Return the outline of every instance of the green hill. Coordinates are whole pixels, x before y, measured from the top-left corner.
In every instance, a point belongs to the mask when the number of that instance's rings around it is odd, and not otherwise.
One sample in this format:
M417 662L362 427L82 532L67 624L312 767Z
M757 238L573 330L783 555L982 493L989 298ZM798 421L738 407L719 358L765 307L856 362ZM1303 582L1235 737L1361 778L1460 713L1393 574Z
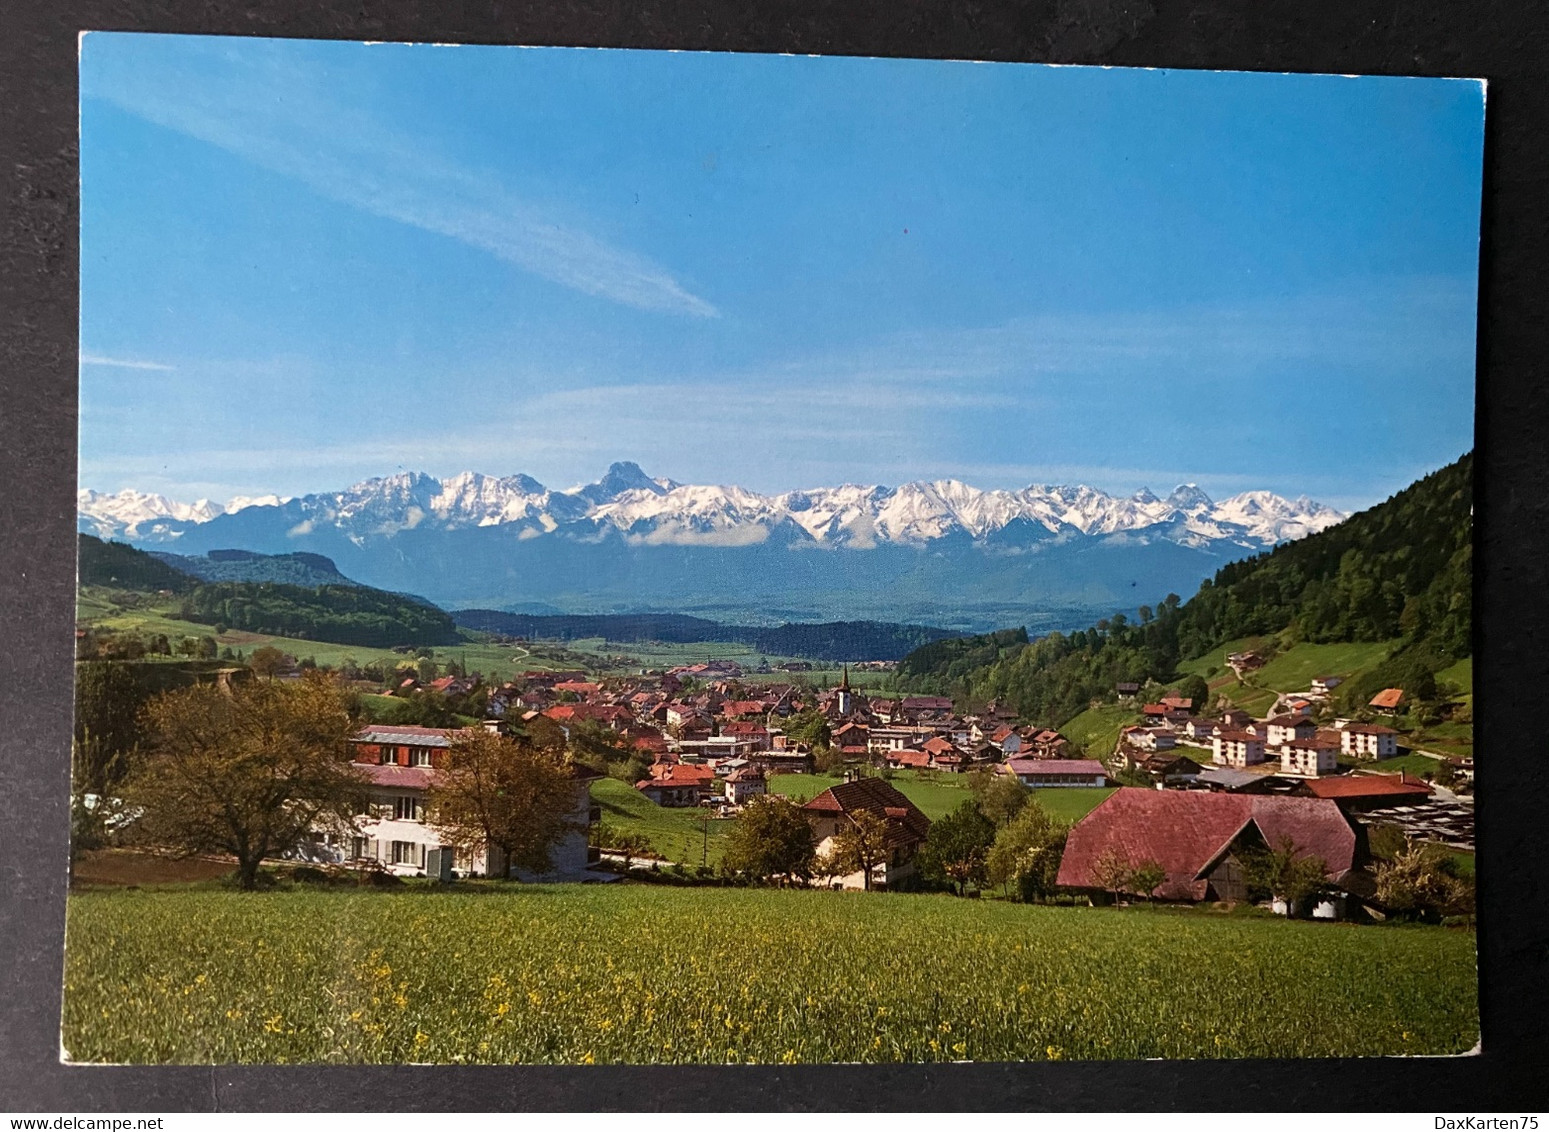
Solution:
M1384 685L1404 687L1414 700L1436 696L1436 676L1470 655L1472 460L1470 453L1383 502L1327 530L1222 568L1187 604L1171 593L1154 608L1142 606L1135 621L1122 614L1071 634L1056 633L1025 644L1006 634L936 643L911 653L899 664L898 679L902 689L950 694L970 706L1001 698L1026 718L1057 727L1088 709L1093 700L1112 699L1116 683L1194 679L1223 662L1231 642L1257 638L1266 654L1298 644L1364 647L1306 649L1295 666L1361 669L1341 695L1352 704Z
M129 590L153 592L163 591L184 592L197 583L193 577L156 558L123 543L107 542L86 534L79 534L78 539L78 582L80 586L98 586Z
M170 591L176 597L171 614L180 621L223 627L254 633L362 647L429 646L456 644L461 639L450 615L414 596L396 594L360 585L338 575L331 562L319 556L248 556L240 552L220 552L240 568L276 569L282 572L309 571L318 576L339 578L337 583L302 585L254 581L205 582L176 568L172 562L120 543L104 542L86 534L79 535L79 585L153 595ZM166 606L171 599L135 598L131 601L145 607Z

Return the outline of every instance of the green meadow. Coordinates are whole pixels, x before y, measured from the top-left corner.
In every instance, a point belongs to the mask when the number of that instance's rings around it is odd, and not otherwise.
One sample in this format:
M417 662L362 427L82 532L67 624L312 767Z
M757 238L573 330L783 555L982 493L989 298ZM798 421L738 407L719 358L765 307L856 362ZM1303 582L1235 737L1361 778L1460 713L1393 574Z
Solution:
M1035 906L938 896L787 890L693 889L618 884L590 886L487 886L479 890L286 890L245 894L215 889L87 891L69 898L62 1041L70 1061L131 1064L308 1063L761 1063L1368 1056L1463 1053L1478 1038L1474 934L1462 929L1346 925L1165 910Z

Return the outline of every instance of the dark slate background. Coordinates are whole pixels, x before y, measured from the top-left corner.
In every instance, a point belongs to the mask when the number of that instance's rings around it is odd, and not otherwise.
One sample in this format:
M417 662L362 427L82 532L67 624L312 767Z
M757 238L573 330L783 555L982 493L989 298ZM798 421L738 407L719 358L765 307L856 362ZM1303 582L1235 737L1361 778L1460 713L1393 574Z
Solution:
M1541 1032L1549 1011L1549 871L1544 846L1549 759L1541 707L1546 702L1544 524L1549 518L1544 432L1546 205L1546 6L1520 2L1316 0L1059 0L922 3L915 0L646 0L634 3L381 0L239 3L228 0L14 0L0 10L0 470L0 902L0 1110L130 1111L234 1109L444 1110L537 1109L1231 1109L1474 1112L1547 1107ZM77 259L76 49L78 29L964 58L1189 68L1472 76L1489 79L1477 436L1478 661L1480 947L1484 1053L1457 1059L774 1068L84 1068L58 1064L73 614Z

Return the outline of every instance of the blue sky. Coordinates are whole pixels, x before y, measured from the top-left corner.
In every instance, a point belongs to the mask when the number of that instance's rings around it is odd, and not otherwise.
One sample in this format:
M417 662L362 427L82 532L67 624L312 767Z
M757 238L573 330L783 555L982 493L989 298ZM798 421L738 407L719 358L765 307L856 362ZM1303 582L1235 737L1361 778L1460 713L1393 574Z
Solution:
M82 51L82 486L160 491L178 498L324 490L395 471L527 473L557 488L596 479L612 460L635 459L654 475L767 489L953 477L987 488L1081 481L1119 493L1195 480L1217 497L1256 487L1352 507L1370 504L1471 447L1483 89L1477 82L687 53L392 45L90 33Z

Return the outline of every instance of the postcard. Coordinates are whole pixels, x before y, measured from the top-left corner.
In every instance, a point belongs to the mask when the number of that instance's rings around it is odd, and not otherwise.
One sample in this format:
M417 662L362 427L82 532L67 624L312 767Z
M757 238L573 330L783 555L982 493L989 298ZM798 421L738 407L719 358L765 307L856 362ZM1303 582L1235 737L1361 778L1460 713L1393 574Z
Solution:
M1476 80L1172 71L914 60L87 33L81 40L81 405L76 695L62 1048L69 1063L760 1064L1457 1055L1478 1049L1472 719L1472 445L1484 86Z

